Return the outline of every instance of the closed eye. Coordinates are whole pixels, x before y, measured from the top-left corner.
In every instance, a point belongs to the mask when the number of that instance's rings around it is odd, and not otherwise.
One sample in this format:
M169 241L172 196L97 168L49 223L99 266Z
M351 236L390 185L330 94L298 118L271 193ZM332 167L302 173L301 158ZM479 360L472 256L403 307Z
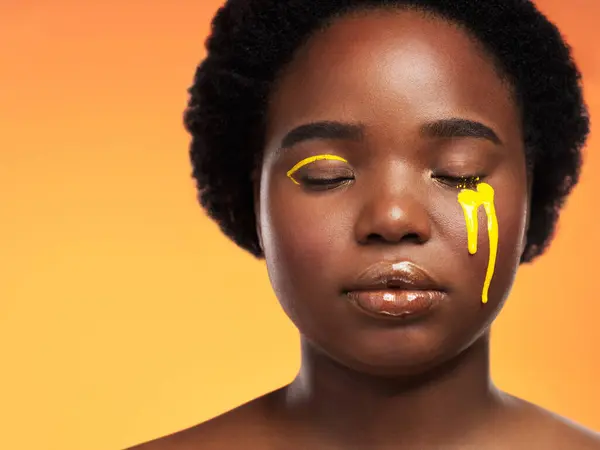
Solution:
M347 176L329 177L330 178L325 177L319 178L307 176L300 177L300 182L310 188L319 189L332 189L340 186L345 185L353 181L354 177Z
M453 187L459 189L475 189L478 183L482 181L484 177L483 175L452 176L448 175L432 175L432 179L433 178L442 183L448 186Z

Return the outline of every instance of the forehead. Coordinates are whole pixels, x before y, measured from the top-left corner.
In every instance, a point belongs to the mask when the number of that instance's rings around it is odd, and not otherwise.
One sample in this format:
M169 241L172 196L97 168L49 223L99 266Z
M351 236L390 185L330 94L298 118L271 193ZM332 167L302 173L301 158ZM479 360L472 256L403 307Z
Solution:
M418 11L398 10L372 10L352 14L335 20L330 26L316 33L300 48L281 74L271 96L267 120L267 135L280 132L308 121L319 120L342 120L384 124L393 122L397 125L450 116L460 116L487 121L501 130L519 131L518 111L512 97L510 88L499 75L491 58L477 41L461 28L436 17Z

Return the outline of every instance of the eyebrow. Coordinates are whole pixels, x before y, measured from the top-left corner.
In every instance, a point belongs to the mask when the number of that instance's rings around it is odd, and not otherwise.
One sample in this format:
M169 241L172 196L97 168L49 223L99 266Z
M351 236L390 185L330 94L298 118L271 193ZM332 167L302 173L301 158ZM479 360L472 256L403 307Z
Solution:
M364 135L364 124L345 123L332 121L319 121L298 126L286 134L281 143L281 149L285 149L290 148L302 142L316 139L323 140L344 140L358 142L362 140Z
M430 137L444 138L469 137L489 140L498 146L503 143L492 128L479 122L471 120L459 118L451 118L449 119L442 119L424 124L421 128L421 134Z
M301 125L293 129L285 135L281 142L280 149L287 149L305 141L316 140L344 140L358 142L363 139L365 126L361 123L346 123L334 121L319 121ZM502 142L492 128L477 121L459 118L449 118L429 122L421 126L420 133L425 136L441 138L470 137L488 140L500 146Z

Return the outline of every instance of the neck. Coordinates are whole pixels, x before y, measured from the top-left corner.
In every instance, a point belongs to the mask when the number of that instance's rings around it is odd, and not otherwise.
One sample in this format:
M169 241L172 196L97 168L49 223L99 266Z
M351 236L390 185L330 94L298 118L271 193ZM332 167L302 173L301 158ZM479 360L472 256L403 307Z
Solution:
M432 442L448 442L458 436L464 437L468 431L475 432L475 423L483 423L499 403L499 394L490 380L489 365L489 335L486 334L455 358L427 373L408 378L383 378L358 373L337 363L303 340L301 369L295 380L282 391L286 412L306 428L317 432L323 438L339 442L365 442L372 446L389 444L393 442L422 443L424 435Z

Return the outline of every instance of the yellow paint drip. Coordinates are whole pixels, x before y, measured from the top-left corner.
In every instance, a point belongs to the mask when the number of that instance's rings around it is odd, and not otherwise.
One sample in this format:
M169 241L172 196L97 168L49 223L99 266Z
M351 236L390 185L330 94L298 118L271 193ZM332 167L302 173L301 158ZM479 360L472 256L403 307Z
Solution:
M494 190L488 183L478 183L476 191L471 189L462 189L458 195L458 200L462 207L464 212L466 224L468 240L468 249L470 254L477 253L478 227L478 218L477 216L479 207L483 205L486 211L489 242L490 248L488 265L482 293L482 303L487 303L488 299L488 292L495 266L497 252L498 236L498 223L494 205Z
M302 160L295 165L287 172L287 176L297 185L301 184L294 179L292 175L298 170L302 167L308 164L318 160L336 160L344 162L348 162L347 160L339 156L333 155L323 154L325 155L319 155L306 158Z

